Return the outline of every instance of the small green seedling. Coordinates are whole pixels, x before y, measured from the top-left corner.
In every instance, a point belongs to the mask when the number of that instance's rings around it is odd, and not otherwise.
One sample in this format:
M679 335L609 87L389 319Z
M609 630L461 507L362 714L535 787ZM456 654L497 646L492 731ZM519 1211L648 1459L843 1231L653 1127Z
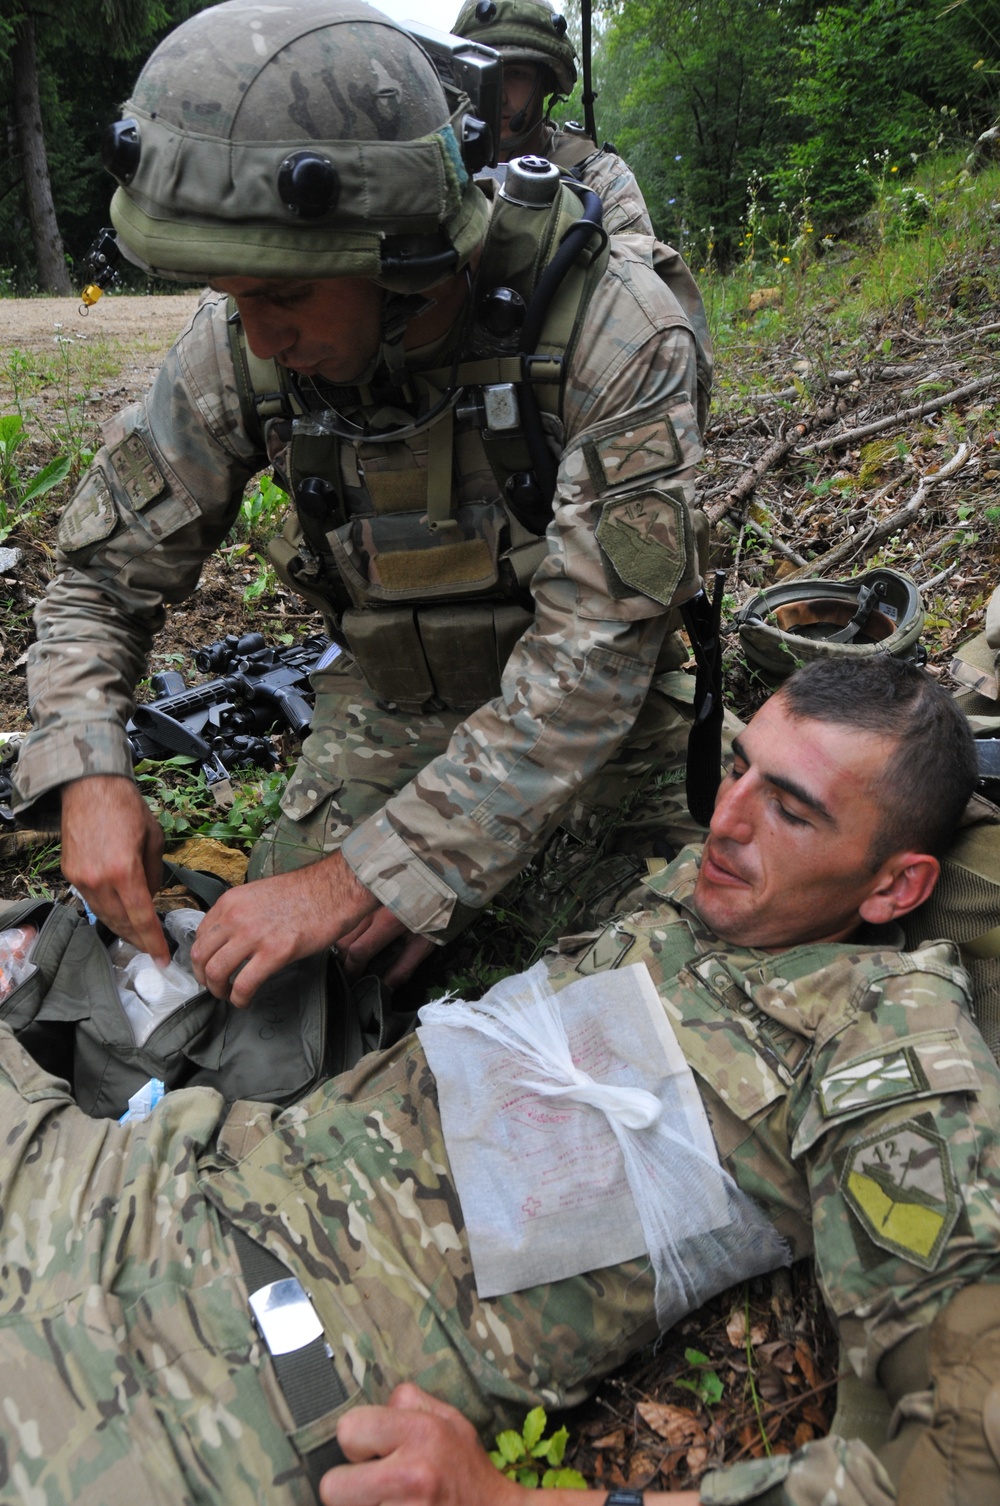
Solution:
M685 1351L685 1360L698 1371L694 1378L680 1378L673 1381L676 1386L692 1391L705 1406L717 1404L723 1397L723 1383L712 1367L710 1357L695 1349L688 1347Z
M71 457L59 456L49 462L32 477L23 475L16 457L16 452L28 437L22 418L17 414L0 415L0 544L32 514L33 510L22 511L66 478L71 468Z
M497 1449L490 1453L491 1460L505 1476L530 1489L537 1488L540 1482L542 1488L587 1489L586 1482L577 1470L561 1467L569 1432L563 1426L547 1440L543 1438L547 1417L543 1407L535 1407L526 1417L521 1435L512 1429L501 1432L496 1439ZM544 1470L539 1483L539 1471L533 1461L544 1461L549 1467Z

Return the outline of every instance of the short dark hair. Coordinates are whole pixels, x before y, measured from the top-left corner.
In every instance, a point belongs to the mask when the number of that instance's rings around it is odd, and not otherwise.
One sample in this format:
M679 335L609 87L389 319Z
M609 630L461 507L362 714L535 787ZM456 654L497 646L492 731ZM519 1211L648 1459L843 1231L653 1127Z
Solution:
M909 662L884 653L858 658L834 656L815 661L797 670L779 691L793 717L826 721L896 739L898 745L879 781L884 811L879 831L874 836L872 859L873 871L895 852L914 850L940 857L950 844L963 811L975 787L978 771L975 743L969 722L951 697L924 670Z

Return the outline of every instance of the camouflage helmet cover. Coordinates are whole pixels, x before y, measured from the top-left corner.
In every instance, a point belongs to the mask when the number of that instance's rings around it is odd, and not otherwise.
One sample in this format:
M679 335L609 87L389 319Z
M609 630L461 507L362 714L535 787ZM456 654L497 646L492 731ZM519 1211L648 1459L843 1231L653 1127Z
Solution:
M806 579L773 586L757 594L741 608L735 619L747 663L771 685L781 684L799 665L816 659L840 655L855 657L886 653L909 659L920 659L919 637L924 625L924 613L917 586L907 575L885 568L877 568L846 582Z
M575 86L577 75L575 52L566 33L565 21L546 0L466 0L454 26L454 33L496 49L505 61L541 64L550 68L555 77L559 94L568 96Z
M295 277L365 276L405 292L418 291L465 263L486 232L487 203L467 175L441 84L430 58L407 32L361 0L231 0L191 16L153 50L122 113L137 124L138 143L127 173L105 158L119 182L110 213L125 254L148 270L176 281L203 281L214 276ZM400 263L433 249L454 249L458 259L435 275L398 269ZM305 198L289 187L304 156L308 173ZM387 240L397 251L395 276L387 275L383 257Z

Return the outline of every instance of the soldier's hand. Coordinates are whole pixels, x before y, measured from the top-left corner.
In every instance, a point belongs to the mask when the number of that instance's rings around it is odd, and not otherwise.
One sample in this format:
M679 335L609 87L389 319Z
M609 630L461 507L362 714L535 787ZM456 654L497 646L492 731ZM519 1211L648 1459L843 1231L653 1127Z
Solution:
M338 1422L337 1438L349 1463L326 1472L319 1486L322 1506L528 1506L536 1497L495 1469L471 1425L455 1408L428 1395L413 1383L397 1386L386 1407L359 1406L344 1414ZM584 1501L603 1506L608 1489L584 1492L562 1488L545 1490L545 1506L583 1506ZM698 1506L698 1490L644 1495L648 1506Z
M310 866L282 875L261 879L227 892L215 903L199 927L191 955L195 977L217 997L230 1000L236 1007L245 1007L263 982L287 963L313 954L337 942L380 904L374 895L356 878L339 852Z
M62 788L62 869L68 881L74 885L94 912L113 932L165 964L171 958L168 945L151 899L161 883L163 832L133 781L125 776L93 776L74 781Z
M406 938L398 954L382 975L382 982L390 989L397 987L408 979L419 964L435 950L434 944L423 936L409 932L400 920L387 907L381 906L349 933L339 938L338 943L347 977L359 977L379 954L401 937Z
M327 1472L320 1484L320 1498L325 1506L528 1506L524 1490L504 1477L491 1463L473 1428L456 1409L427 1395L415 1385L405 1383L394 1391L387 1407L360 1406L343 1415L338 1424L338 1440L350 1463ZM563 1499L563 1492L546 1492L554 1506Z

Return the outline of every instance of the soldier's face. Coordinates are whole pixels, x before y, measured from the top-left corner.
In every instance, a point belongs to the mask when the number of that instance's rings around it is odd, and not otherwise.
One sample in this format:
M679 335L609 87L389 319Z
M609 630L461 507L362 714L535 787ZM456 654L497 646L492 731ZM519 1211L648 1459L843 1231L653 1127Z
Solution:
M872 840L880 825L881 805L878 778L896 747L894 739L789 714L780 693L766 702L734 744L734 763L719 792L694 895L695 909L722 939L736 944L778 949L810 941L846 939L862 919L880 919L871 904L886 879L885 869L872 870Z
M322 376L336 383L349 383L367 369L379 347L382 291L369 279L351 278L291 280L232 277L213 280L212 287L235 298L250 348L259 359L273 359L304 376Z
M512 62L503 64L503 86L501 128L501 139L511 136L511 119L524 109L528 112L515 134L519 134L540 119L543 100L542 92L539 82L539 67L533 64Z

